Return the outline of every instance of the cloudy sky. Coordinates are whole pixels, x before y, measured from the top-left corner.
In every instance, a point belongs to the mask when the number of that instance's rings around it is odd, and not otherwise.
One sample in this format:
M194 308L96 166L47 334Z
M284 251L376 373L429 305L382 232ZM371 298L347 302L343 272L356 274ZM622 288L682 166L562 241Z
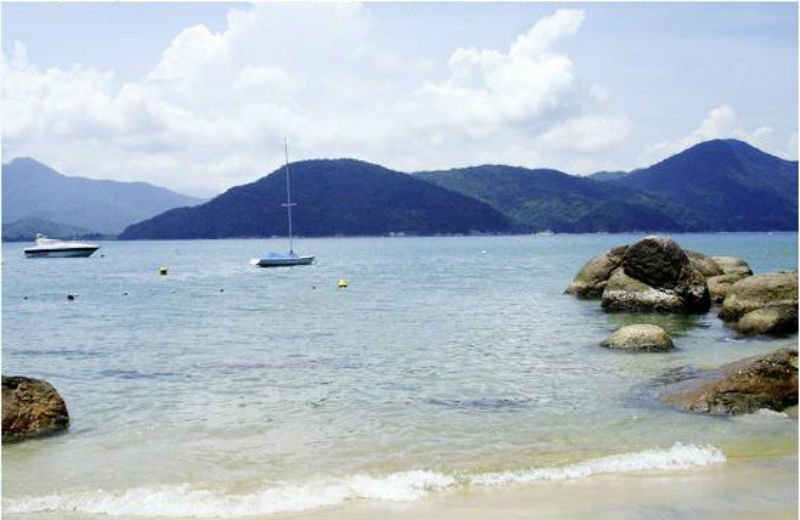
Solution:
M575 174L646 166L698 142L713 138L740 138L784 158L797 159L797 4L466 3L228 4L199 3L137 4L119 2L76 4L5 3L2 8L2 161L28 155L69 175L143 181L205 197L265 175L281 165L283 137L289 138L291 159L354 157L404 171L494 163L556 168Z

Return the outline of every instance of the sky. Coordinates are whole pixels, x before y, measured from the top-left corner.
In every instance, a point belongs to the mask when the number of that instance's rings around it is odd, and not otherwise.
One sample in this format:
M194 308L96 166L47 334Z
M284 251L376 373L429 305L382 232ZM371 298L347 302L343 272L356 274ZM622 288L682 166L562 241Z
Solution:
M738 138L785 159L797 159L798 69L797 3L269 3L2 3L2 160L29 156L68 175L152 183L188 194L206 197L257 179L282 166L284 137L288 140L290 160L351 157L407 172L493 163L554 168L580 176L603 170L628 170L652 164L699 142L716 138Z

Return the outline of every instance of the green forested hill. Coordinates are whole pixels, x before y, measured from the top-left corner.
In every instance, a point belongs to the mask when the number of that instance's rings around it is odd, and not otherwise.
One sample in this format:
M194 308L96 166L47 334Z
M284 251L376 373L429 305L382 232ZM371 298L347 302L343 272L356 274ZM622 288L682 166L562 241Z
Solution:
M487 202L513 219L516 227L522 231L587 232L612 232L636 230L655 230L674 231L695 229L703 225L703 219L689 211L660 198L608 182L602 182L549 169L533 169L496 165L486 165L444 171L418 172L415 176Z
M350 159L301 161L291 164L292 201L296 203L293 226L296 235L310 236L361 235L381 235L391 233L424 234L452 234L510 232L512 228L508 218L487 204L402 173L364 162ZM195 207L174 209L127 228L119 238L128 239L208 238L282 236L287 234L286 210L282 205L286 198L285 172L282 168L255 182L233 188L204 204Z
M768 154L744 142L735 140L715 140L699 144L654 165L632 173L610 183L657 195L703 216L708 222L708 229L728 231L796 230L798 214L798 161L788 161Z

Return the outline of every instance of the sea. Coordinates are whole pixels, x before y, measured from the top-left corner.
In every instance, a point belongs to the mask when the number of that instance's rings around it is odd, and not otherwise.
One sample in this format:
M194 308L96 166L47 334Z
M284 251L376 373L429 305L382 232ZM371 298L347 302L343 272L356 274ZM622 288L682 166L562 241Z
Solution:
M287 246L284 240L107 241L88 259L25 259L22 244L2 244L2 372L48 380L67 402L72 426L62 435L2 446L2 513L8 519L227 518L576 518L590 514L599 518L793 518L797 510L797 411L762 411L739 417L700 416L661 405L655 397L668 374L721 364L797 344L797 338L740 338L711 313L693 316L605 313L597 301L579 300L562 293L584 262L612 247L637 241L643 234L295 239L296 252L317 255L315 266L260 270L248 260ZM797 269L797 233L672 234L681 247L711 254L745 258L756 273ZM678 349L672 352L637 354L610 351L599 346L617 327L634 323L655 323L667 329Z

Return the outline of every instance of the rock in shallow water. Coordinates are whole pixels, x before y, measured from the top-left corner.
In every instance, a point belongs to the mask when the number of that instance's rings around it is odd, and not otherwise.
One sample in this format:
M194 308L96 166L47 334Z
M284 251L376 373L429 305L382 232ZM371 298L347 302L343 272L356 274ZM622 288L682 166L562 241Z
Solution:
M751 335L760 334L779 334L795 332L798 328L797 312L798 298L798 275L795 271L771 273L750 276L735 283L729 288L718 317L730 324L738 332Z
M606 286L602 296L602 307L610 311L651 311L689 313L704 312L710 308L710 297L704 276L693 266L685 252L670 238L651 235L629 247L625 253L620 268L614 271Z
M711 276L706 279L711 299L716 303L720 303L723 302L732 285L737 282L750 275L742 273L731 273L715 276Z
M620 266L623 257L629 246L625 245L615 248L603 254L593 258L584 265L564 293L575 295L582 298L600 298L610 277L612 272Z
M617 330L606 340L601 343L602 347L633 352L662 352L671 350L675 348L673 343L668 333L662 328L658 326L649 324L638 324L621 327Z
M753 272L747 262L740 258L729 256L712 256L711 258L722 270L724 274L737 274L743 277L749 276L753 274Z
M56 433L69 427L69 416L65 403L54 387L46 381L18 376L2 376L2 442L15 441Z
M763 408L780 411L797 404L798 383L797 378L797 350L784 348L763 356L755 356L731 363L709 372L713 377L699 380L691 388L668 394L660 397L664 403L677 406L692 412L724 415L750 413Z
M723 275L724 272L720 265L711 257L702 253L689 250L684 250L692 265L706 278Z

